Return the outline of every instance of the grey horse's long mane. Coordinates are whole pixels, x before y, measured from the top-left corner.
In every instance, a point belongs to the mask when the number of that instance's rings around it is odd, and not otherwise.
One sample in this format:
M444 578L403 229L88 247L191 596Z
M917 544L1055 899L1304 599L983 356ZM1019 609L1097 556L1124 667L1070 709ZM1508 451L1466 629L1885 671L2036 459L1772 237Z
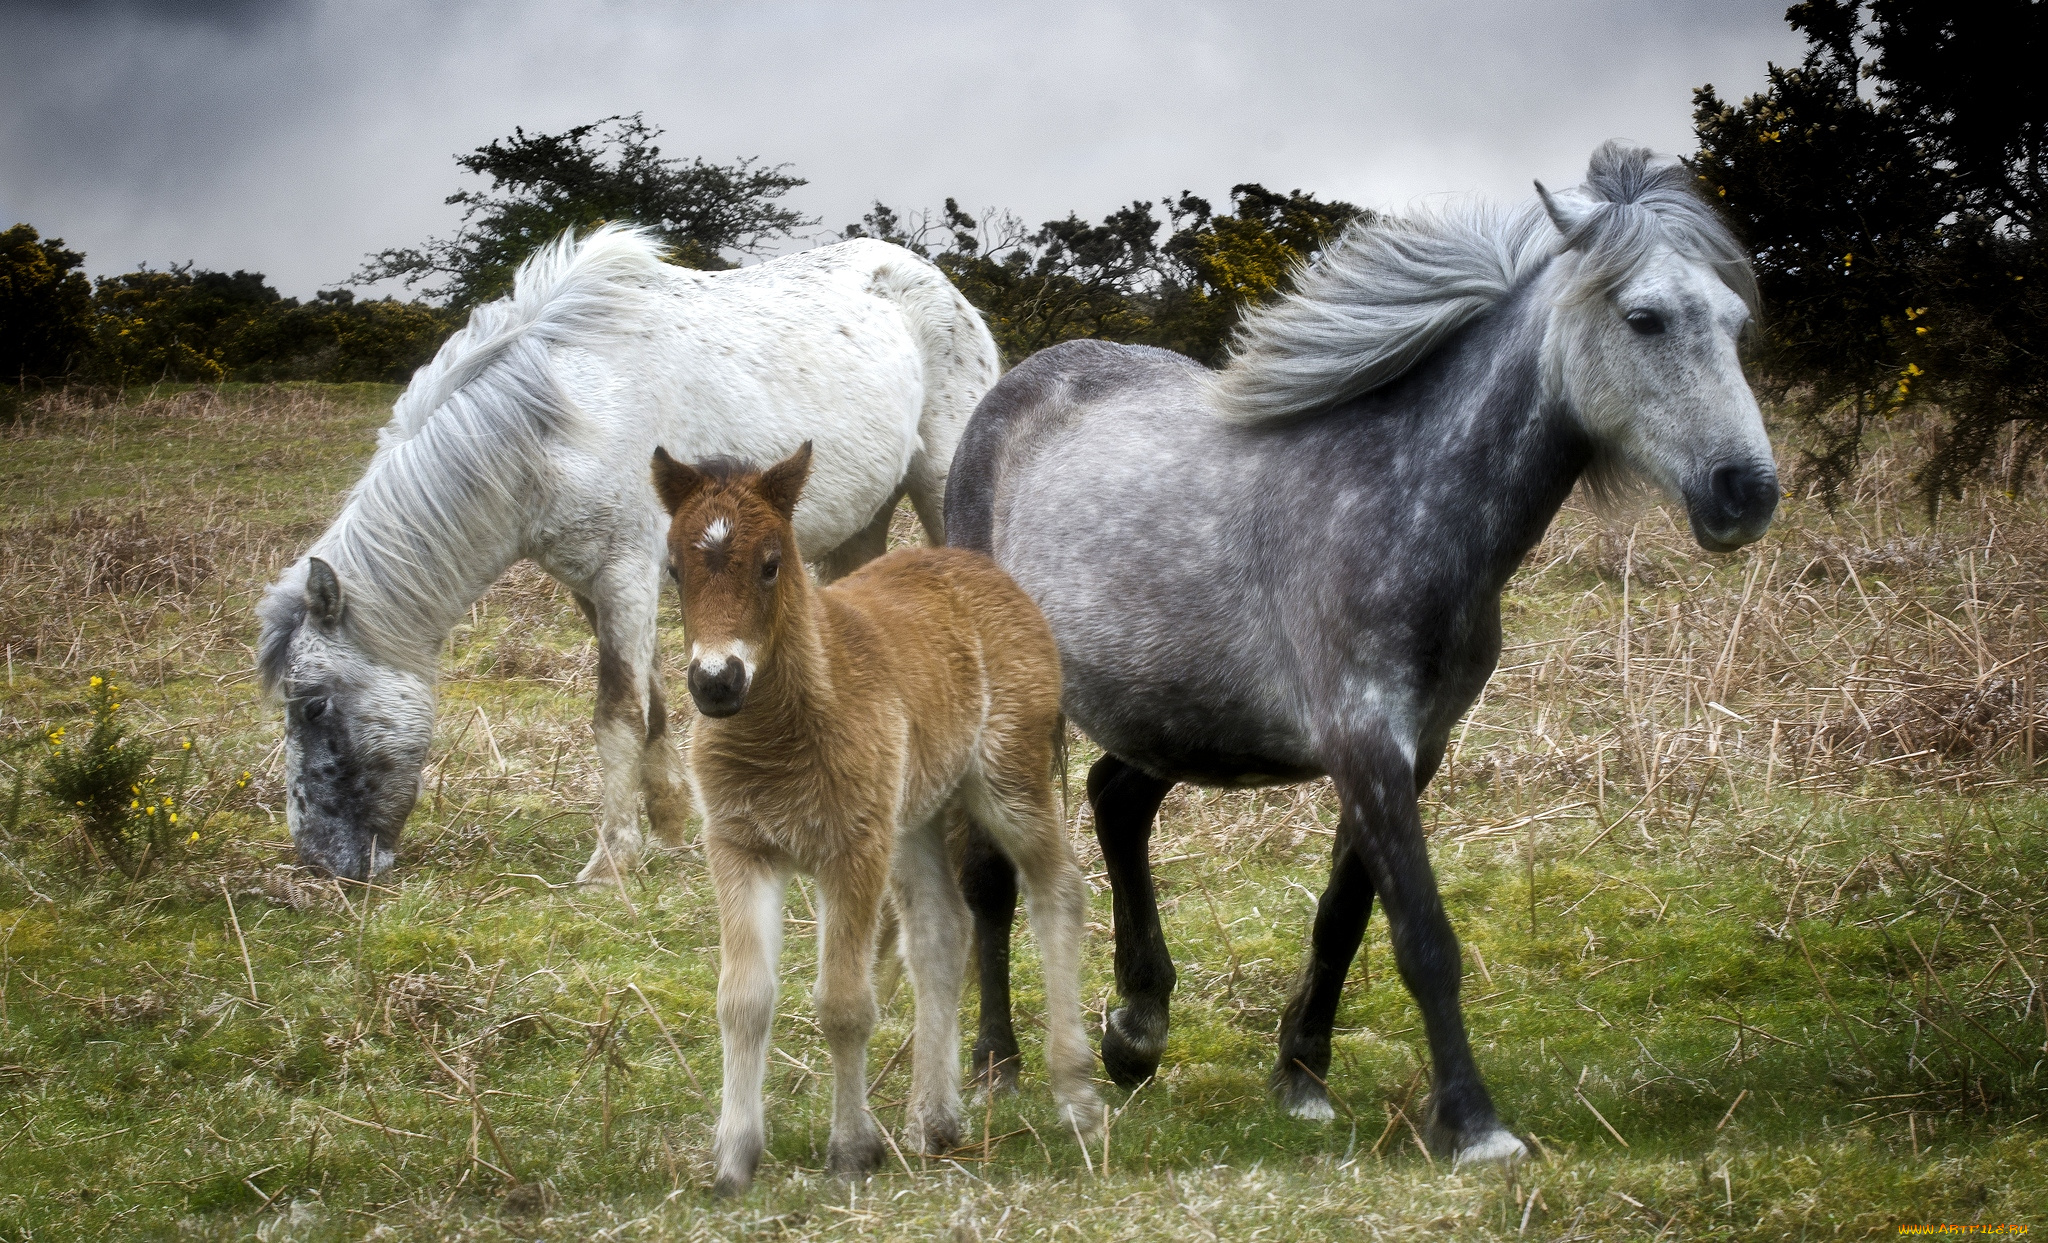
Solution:
M1714 267L1724 282L1755 309L1756 287L1745 252L1696 192L1683 165L1655 159L1649 150L1608 141L1592 155L1585 184L1563 205L1550 198L1511 212L1470 201L1401 218L1379 217L1352 226L1320 260L1300 273L1295 290L1281 301L1249 314L1236 332L1227 366L1213 379L1214 404L1222 418L1247 425L1283 422L1383 387L1407 372L1458 330L1500 302L1518 283L1560 254L1577 252L1580 260L1567 299L1596 297L1626 278L1660 243Z
M578 240L567 232L521 264L510 296L478 307L400 395L371 462L336 521L309 551L332 564L344 587L346 631L369 657L431 678L443 620L468 602L452 599L522 524L529 483L552 441L578 436L582 419L557 382L549 350L615 340L642 319L650 285L663 268L656 245L639 230L607 225ZM258 668L265 690L274 694L284 673L292 636L303 618L307 562L303 558L270 587L259 606Z

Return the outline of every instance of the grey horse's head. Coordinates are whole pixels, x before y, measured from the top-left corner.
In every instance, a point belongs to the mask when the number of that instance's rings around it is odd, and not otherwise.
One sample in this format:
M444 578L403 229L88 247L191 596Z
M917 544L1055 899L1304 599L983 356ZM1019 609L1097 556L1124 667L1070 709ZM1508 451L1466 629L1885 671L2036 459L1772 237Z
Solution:
M1760 410L1743 373L1737 345L1756 311L1756 287L1745 252L1695 191L1683 165L1653 160L1648 150L1608 142L1594 153L1585 186L1555 197L1538 185L1543 205L1563 240L1553 378L1600 449L1601 465L1640 475L1685 507L1695 539L1709 551L1730 551L1760 538L1770 526L1780 495L1776 466Z
M283 701L286 711L285 766L287 819L301 862L345 879L365 881L387 869L394 860L401 830L418 798L432 731L435 694L428 678L372 660L352 636L343 584L328 562L312 556L272 587L260 606L259 670L266 693Z

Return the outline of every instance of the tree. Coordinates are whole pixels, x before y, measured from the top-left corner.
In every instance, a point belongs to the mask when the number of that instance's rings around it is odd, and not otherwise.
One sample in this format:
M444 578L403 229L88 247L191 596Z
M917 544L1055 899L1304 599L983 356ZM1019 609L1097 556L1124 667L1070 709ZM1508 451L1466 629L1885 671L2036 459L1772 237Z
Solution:
M60 238L41 239L35 227L19 223L0 234L0 384L20 386L28 382L58 382L71 375L83 364L93 342L92 286L82 270L84 254L67 249Z
M671 262L710 270L732 266L727 253L758 254L774 241L814 222L775 201L806 181L747 157L728 165L664 157L655 141L662 133L637 114L609 117L556 134L515 132L454 158L463 171L491 180L488 189L460 190L444 201L464 207L462 225L454 237L372 254L349 283L361 285L392 278L461 310L509 292L515 268L539 246L569 229L587 229L605 222L629 222L651 229L672 251Z
M1752 246L1766 310L1758 353L1762 382L1811 437L1804 458L1830 497L1852 474L1872 423L1914 405L1933 416L1939 433L1916 475L1930 509L1981 470L2013 428L2013 489L2048 444L2047 259L2039 228L2045 198L2041 160L2048 113L2037 73L2048 7L2023 0L1986 0L1967 6L1916 0L1875 0L1866 13L1857 0L1810 0L1788 10L1787 21L1808 38L1808 51L1797 68L1768 67L1767 89L1734 107L1708 86L1695 91L1696 172Z
M1013 363L1041 348L1083 337L1173 348L1212 365L1221 361L1228 335L1245 309L1288 288L1297 267L1314 259L1361 211L1347 202L1324 203L1298 190L1283 196L1249 183L1233 187L1233 215L1216 216L1209 202L1188 192L1163 201L1168 221L1161 222L1150 201L1135 201L1093 224L1073 214L1031 230L1012 214L990 212L977 220L949 197L941 214L904 217L881 202L841 235L889 240L934 260L983 314L1007 359ZM1173 227L1163 243L1157 236L1168 223Z

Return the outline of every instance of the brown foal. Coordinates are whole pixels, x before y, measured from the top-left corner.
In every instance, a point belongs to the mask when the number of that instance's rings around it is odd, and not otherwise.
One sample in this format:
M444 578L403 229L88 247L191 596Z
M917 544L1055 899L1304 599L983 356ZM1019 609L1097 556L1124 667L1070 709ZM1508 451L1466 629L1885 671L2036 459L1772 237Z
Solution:
M717 1191L734 1193L750 1185L765 1144L762 1098L787 883L793 871L818 879L819 972L814 997L834 1064L834 1099L827 1169L847 1179L875 1169L887 1150L866 1103L866 1050L876 1019L872 966L885 890L899 914L899 947L913 984L916 1012L906 1143L939 1155L961 1140L958 1012L971 926L944 836L949 816L962 811L989 829L1021 874L1046 976L1048 1066L1065 1125L1083 1137L1097 1133L1104 1117L1080 1014L1079 958L1087 891L1057 815L1052 785L1061 685L1057 648L1040 611L991 559L961 549L923 548L890 553L828 588L814 587L798 557L790 520L810 467L810 444L758 474L729 463L682 464L656 449L653 484L671 519L667 552L680 589L689 653L688 688L701 714L692 729L688 768L705 818L704 847L719 902L722 962L717 996L725 1081L714 1145Z

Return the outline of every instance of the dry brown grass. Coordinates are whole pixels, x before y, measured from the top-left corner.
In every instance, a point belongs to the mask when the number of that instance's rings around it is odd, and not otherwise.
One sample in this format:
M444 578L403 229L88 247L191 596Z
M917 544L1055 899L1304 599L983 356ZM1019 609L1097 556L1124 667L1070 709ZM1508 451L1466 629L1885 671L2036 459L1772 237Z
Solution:
M702 1199L716 1069L710 893L694 864L655 861L626 903L562 888L588 851L594 647L566 592L528 566L508 574L451 635L427 790L391 888L373 900L294 870L277 804L277 724L249 670L256 592L330 520L386 414L375 393L288 388L156 394L117 405L53 396L0 434L0 640L8 653L0 741L76 718L89 671L119 679L145 733L202 740L200 799L219 800L201 845L141 887L77 876L64 818L31 797L0 841L0 1147L0 1232L31 1226L343 1237L381 1228L415 1237L1083 1237L1710 1238L1886 1235L1898 1220L2010 1220L2042 1192L2041 1061L2048 1038L2048 896L2027 737L2048 766L2039 606L2048 563L2044 502L1976 492L1929 523L1886 447L1838 514L1794 497L1772 536L1738 557L1707 558L1663 509L1605 517L1573 504L1510 586L1502 667L1460 730L1423 810L1448 903L1468 952L1467 1022L1506 1119L1541 1148L1516 1177L1433 1165L1410 1140L1426 1053L1375 919L1334 1042L1340 1123L1318 1131L1271 1111L1262 1084L1334 835L1328 783L1258 791L1174 791L1154 839L1164 920L1180 972L1173 1044L1160 1079L1123 1104L1108 1176L1025 1125L1047 1117L1031 1093L994 1111L989 1150L884 1175L851 1197L820 1179L823 1048L798 985L812 967L807 891L792 892L787 997L773 1061L782 1098L765 1189L736 1207ZM905 1071L884 1061L909 1029L902 997L877 1035L877 1115L898 1124ZM1096 1010L1111 1002L1108 901L1097 892L1088 980ZM1085 868L1104 880L1078 781L1092 752L1077 744L1067 819ZM1020 1014L1036 1006L1029 941L1020 948ZM26 756L0 753L0 798Z

